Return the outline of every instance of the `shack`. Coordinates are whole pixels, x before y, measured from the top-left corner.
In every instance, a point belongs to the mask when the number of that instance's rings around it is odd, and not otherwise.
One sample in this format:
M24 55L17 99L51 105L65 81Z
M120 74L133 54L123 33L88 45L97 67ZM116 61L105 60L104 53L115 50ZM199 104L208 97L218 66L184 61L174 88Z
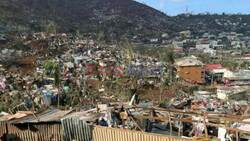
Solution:
M192 83L196 83L201 84L205 83L205 75L203 67L203 63L196 58L195 56L190 56L192 57L185 57L181 59L176 61L175 64L177 71L177 76L184 80Z
M0 119L1 123L0 126L1 132L0 130L2 140L6 140L25 141L39 141L52 140L61 141L63 140L62 127L60 121L61 118L68 114L72 112L71 110L64 111L56 109L49 109L45 111L37 114L32 112L19 112L13 115L9 115L3 116Z

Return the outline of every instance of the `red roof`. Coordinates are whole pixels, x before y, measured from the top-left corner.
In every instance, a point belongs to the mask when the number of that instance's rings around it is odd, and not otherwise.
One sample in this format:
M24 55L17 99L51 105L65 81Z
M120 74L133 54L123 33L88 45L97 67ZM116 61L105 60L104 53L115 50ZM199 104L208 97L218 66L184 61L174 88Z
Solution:
M223 67L222 66L221 64L209 64L205 65L205 70L207 71L211 71L215 69L219 69Z

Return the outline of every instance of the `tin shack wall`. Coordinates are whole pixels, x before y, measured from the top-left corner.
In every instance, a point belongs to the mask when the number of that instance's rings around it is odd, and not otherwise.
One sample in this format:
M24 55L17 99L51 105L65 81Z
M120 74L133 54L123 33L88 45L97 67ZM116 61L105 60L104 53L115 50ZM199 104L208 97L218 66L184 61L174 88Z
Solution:
M98 126L94 128L93 133L93 141L185 141L189 139L185 139L176 137L162 135L147 133L140 132L127 130L125 129L119 129L100 127Z

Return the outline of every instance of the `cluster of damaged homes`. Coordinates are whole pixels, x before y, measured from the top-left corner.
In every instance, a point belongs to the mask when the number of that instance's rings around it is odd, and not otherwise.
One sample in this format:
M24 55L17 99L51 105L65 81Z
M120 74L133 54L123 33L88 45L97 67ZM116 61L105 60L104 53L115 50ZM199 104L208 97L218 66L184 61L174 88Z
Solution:
M248 86L250 78L250 73L247 69L236 72L232 72L224 68L218 64L209 64L205 65L195 57L191 56L176 60L175 66L177 71L177 78L186 82L200 84L209 83L218 85L210 90L200 90L185 96L178 96L167 103L165 108L155 107L153 104L145 102L134 105L135 95L129 103L102 105L98 105L95 109L91 109L89 105L83 102L88 107L84 110L75 109L69 110L62 110L51 108L37 113L33 111L17 112L14 114L8 113L0 112L0 136L1 140L44 141L48 140L85 141L149 141L188 140L248 140L250 135L248 97ZM91 40L72 40L66 35L61 35L59 39L53 36L44 38L42 34L32 37L41 40L49 40L50 48L65 48L65 51L56 57L55 61L60 64L62 71L63 91L66 95L74 89L79 89L83 94L85 91L83 83L86 83L84 69L88 64L93 63L103 67L110 66L122 66L128 63L123 57L119 48L114 46L106 47L102 47ZM11 73L0 65L0 92L8 103L7 96L20 97L19 102L28 105L33 100L37 109L44 109L58 102L58 97L59 89L53 85L55 80L44 77L45 71L42 60L51 54L45 54L43 57L39 56L36 60L36 75L15 73ZM132 57L131 62L132 64L149 66L150 64L154 66L162 64L157 59L138 57ZM15 52L8 50L4 50L0 52L6 56L16 56L8 54L22 54L19 52ZM98 93L105 92L105 88L101 86ZM8 109L16 110L11 105ZM104 76L102 79L109 79Z
M185 57L180 59L176 61L175 65L177 72L177 78L191 84L197 84L206 85L210 84L213 88L215 90L211 92L215 94L216 94L219 99L225 100L230 99L243 102L248 102L248 91L249 91L248 87L250 84L250 70L240 70L234 71L234 72L226 68L225 68L220 64L203 64L197 57L193 56L188 56L190 57ZM210 92L212 91L208 92L206 93L212 93Z
M230 140L248 140L250 136L250 128L249 109L246 107L244 114L235 115L232 110L230 114L228 112L233 109L228 109L227 113L220 111L208 111L204 109L200 109L194 110L193 104L191 109L186 105L184 109L172 108L164 108L156 107L149 103L141 103L137 105L132 105L133 99L128 103L99 104L96 108L87 110L79 110L74 109L70 110L60 110L53 107L42 112L36 113L32 111L20 111L15 114L1 113L0 120L0 132L1 140L19 141L50 141L54 140L59 141L63 140L68 141L140 141L138 140L145 141L167 141L171 140L175 141L194 140L213 140L217 141Z
M154 116L152 115L158 114L151 108L142 107L140 108L128 104L120 105L115 103L112 105L107 105L105 104L97 105L97 108L84 111L68 110L60 110L55 108L51 108L39 113L36 113L32 111L20 111L14 114L1 113L0 120L0 140L17 141L64 141L117 141L122 140L126 141L139 140L147 141L156 140L165 140L163 141L174 140L179 141L192 139L185 137L185 138L170 136L170 133L174 135L176 130L171 128L171 132L165 131L166 134L159 132L165 129L158 129L154 127L154 124L158 124L159 128L164 128L170 119L166 120L163 118Z

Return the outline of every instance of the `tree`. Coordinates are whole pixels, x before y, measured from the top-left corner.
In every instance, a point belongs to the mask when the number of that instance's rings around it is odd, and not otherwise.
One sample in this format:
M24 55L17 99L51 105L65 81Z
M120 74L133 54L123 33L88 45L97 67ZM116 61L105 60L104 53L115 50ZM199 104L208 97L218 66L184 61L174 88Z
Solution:
M22 40L19 40L15 41L12 47L13 49L18 50L22 50L26 51L30 49L29 48L28 46L24 44Z
M131 43L130 44L128 40L124 40L126 41L120 43L121 48L124 48L124 52L123 57L125 61L128 61L126 62L124 63L130 64L131 64L131 63L134 58L134 54L133 45Z
M127 85L129 89L128 93L127 93L130 97L131 98L135 93L136 95L136 93L140 86L137 82L138 78L143 79L143 78L139 76L139 77L138 77L136 68L134 67L138 67L133 64L132 63L132 62L135 58L134 48L133 44L132 44L127 40L123 41L125 42L120 43L121 47L122 48L124 49L123 60L127 62L124 63L127 64L127 71L132 71L132 74L129 74L128 72L129 82L128 80ZM127 91L125 90L122 91ZM122 88L124 89L124 87Z
M60 67L58 63L54 60L48 60L44 62L43 66L45 69L45 74L51 76L49 77L53 77L54 79L54 85L58 88L56 89L60 89L61 79L60 81L61 76ZM58 108L60 104L60 98L58 93Z
M245 69L249 69L250 65L250 62L246 61L244 61L240 64L240 68Z
M230 69L233 70L237 69L239 66L239 65L236 61L232 60L224 60L223 62L222 60L222 65L225 67Z
M173 65L175 61L174 56L173 48L171 47L168 49L167 49L164 57L166 62L172 65Z
M166 62L168 66L169 77L170 79L170 83L173 82L174 76L175 75L174 72L174 65L175 59L173 49L173 47L171 46L167 48L166 51L165 51L162 53L160 53L160 58L162 62Z
M60 78L61 72L60 71L60 67L57 63L54 67L55 67L54 70L55 68L54 73L54 77L55 83L54 83L56 87L59 87L60 85L60 80L61 82Z
M104 40L105 38L105 35L103 31L99 31L97 34L97 40L100 45Z
M56 33L57 29L57 27L55 23L51 21L49 21L45 28L45 31L48 33Z
M45 62L44 60L43 67L45 70L45 74L51 76L53 76L54 75L58 64L57 64L55 60L46 60Z

